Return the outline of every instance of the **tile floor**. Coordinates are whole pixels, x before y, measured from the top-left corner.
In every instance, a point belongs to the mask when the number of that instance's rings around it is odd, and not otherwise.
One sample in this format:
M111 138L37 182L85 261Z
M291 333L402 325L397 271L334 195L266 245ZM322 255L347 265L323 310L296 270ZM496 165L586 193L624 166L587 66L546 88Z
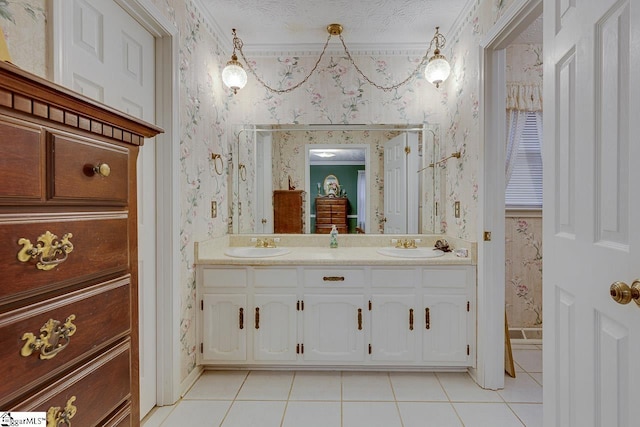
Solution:
M142 423L143 427L201 426L222 427L458 427L538 427L542 426L542 356L541 345L516 345L513 349L517 375L515 379L505 375L505 389L497 391L483 390L465 373L350 372L328 371L206 371L180 401L172 406L155 408Z

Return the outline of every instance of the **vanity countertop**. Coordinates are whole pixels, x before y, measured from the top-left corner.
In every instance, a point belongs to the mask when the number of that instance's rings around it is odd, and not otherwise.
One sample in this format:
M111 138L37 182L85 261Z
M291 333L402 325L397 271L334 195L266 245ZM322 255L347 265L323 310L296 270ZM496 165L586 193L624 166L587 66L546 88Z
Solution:
M197 243L195 249L195 263L210 265L236 265L241 266L254 265L258 266L277 265L374 265L401 266L456 265L475 265L474 247L470 248L468 257L458 257L452 252L433 258L408 258L385 256L376 251L382 247L393 247L388 244L389 237L385 239L387 244L370 245L371 241L362 240L363 246L357 246L358 241L347 242L342 247L334 248L329 248L327 239L327 246L313 246L301 245L297 242L284 240L276 246L287 249L291 252L278 256L255 258L242 258L229 256L224 253L229 247L242 246L251 247L250 243L243 244L232 237L226 236L222 238L213 239ZM419 244L418 247L434 247L429 244Z

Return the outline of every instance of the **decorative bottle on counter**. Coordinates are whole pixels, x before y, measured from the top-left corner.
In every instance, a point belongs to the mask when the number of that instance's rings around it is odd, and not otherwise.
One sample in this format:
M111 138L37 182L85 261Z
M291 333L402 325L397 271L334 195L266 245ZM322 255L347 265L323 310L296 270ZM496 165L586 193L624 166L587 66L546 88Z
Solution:
M337 248L338 246L338 231L335 225L332 225L332 228L330 232L330 248Z

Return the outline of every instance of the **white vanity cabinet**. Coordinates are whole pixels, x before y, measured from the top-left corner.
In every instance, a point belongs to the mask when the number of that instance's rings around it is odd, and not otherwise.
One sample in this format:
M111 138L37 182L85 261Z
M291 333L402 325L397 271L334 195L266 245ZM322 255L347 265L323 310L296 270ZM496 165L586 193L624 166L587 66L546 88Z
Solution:
M365 358L364 305L364 295L334 294L325 295L307 294L304 298L304 328L302 352L304 361L357 362L363 362Z
M416 322L416 307L420 306L414 294L373 294L371 298L371 343L369 349L372 361L397 362L409 362L417 359L416 351L420 330Z
M475 295L471 293L476 288L470 289L469 283L475 283L475 269L469 268L454 268L447 265L422 269L421 276L424 324L422 331L422 360L430 364L445 365L464 363L475 358L475 312L474 307Z
M198 362L203 365L260 367L275 366L302 366L311 367L342 366L391 368L396 367L431 368L461 368L475 365L475 266L471 265L374 265L355 266L345 265L291 265L229 266L201 264L197 266L198 297L201 302L198 337L202 340Z
M296 361L296 353L298 328L296 304L299 304L295 294L255 294L252 306L253 312L252 332L253 336L253 356L256 361Z
M247 333L245 317L246 319L247 296L243 294L205 294L201 303L203 324L207 326L203 329L203 343L201 350L205 359L215 361L246 361L247 357L246 349Z

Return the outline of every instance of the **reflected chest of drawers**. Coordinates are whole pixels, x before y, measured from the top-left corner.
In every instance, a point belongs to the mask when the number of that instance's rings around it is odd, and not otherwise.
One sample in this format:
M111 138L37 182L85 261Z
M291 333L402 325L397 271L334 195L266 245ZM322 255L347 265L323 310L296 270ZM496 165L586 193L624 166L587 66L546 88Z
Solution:
M315 233L330 233L332 225L336 225L338 232L345 235L348 231L347 213L348 207L348 199L341 197L319 197L315 199L316 213Z
M47 412L47 426L71 425L80 426L126 426L139 424L136 159L144 138L154 136L162 130L4 63L0 63L0 264L3 284L0 288L0 387L0 410Z
M304 202L305 192L301 190L275 190L273 195L274 217L274 233L304 233Z

